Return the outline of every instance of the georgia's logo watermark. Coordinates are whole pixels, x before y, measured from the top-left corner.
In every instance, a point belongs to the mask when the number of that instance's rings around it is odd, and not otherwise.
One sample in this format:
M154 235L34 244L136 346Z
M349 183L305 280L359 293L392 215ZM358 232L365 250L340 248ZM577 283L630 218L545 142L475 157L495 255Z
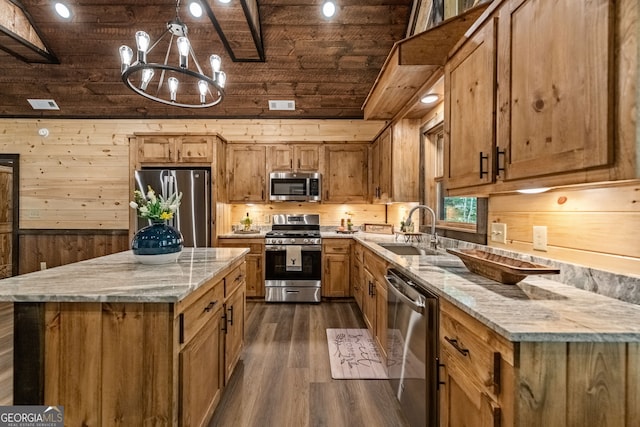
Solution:
M64 427L64 406L24 406L0 406L0 427Z

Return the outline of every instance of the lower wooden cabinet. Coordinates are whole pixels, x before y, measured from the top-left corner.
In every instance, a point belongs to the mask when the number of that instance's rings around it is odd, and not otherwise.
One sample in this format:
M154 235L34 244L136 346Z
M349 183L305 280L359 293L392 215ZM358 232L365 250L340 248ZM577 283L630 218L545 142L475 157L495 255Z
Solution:
M384 277L388 265L386 261L379 257L369 250L365 250L363 256L363 269L362 312L365 323L376 341L383 356L386 360L387 354L387 286Z
M180 384L180 426L206 426L219 402L224 384L223 370L221 364L224 359L224 355L222 351L225 347L222 341L223 336L221 332L222 327L221 322L222 305L220 301L216 310L212 313L212 317L184 349L180 353L179 359L180 365L180 376L182 380Z
M349 296L350 288L349 284L350 274L350 263L351 239L336 239L324 238L322 241L323 272L322 281L322 297L345 297Z
M225 378L225 384L228 382L239 359L243 347L244 339L245 315L245 301L246 287L243 282L230 296L225 303L224 310L224 314L222 317L224 324L223 329L225 333L224 342L224 356Z
M264 268L265 256L264 239L250 238L218 238L218 247L238 247L249 248L250 252L245 256L246 266L246 297L264 298L265 294L264 281Z
M364 283L363 253L362 245L356 242L352 246L351 267L350 271L351 277L351 293L361 311L363 310L363 301L365 288Z

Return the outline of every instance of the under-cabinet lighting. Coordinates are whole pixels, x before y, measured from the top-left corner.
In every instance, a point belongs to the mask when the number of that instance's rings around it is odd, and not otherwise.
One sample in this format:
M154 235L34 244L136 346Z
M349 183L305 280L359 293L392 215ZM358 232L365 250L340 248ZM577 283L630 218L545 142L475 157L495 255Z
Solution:
M541 188L521 189L516 191L522 194L537 194L545 192L550 190L550 188L546 187L541 187Z

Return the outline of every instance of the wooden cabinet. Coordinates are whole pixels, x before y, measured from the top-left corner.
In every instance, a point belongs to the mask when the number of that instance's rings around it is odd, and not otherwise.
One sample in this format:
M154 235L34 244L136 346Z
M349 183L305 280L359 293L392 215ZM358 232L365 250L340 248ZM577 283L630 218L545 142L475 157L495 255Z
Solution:
M221 366L224 356L223 352L224 344L221 340L221 327L222 299L219 299L210 309L208 304L203 307L198 307L198 311L207 314L207 320L202 327L179 354L181 383L180 388L180 426L206 426L219 402L224 384L224 371ZM222 289L222 282L216 286Z
M322 169L320 163L323 150L323 146L319 144L282 144L269 147L268 172L281 171L308 172L316 172Z
M232 373L239 360L244 341L245 313L245 283L243 279L226 301L224 307L223 321L226 325L224 326L225 336L224 366L225 368L225 385L229 380Z
M257 145L229 144L227 147L227 165L228 183L227 188L229 203L264 203L267 199L266 180L266 147Z
M337 144L325 146L325 170L323 176L323 181L324 195L323 202L330 203L363 203L367 201L368 187L368 145L364 144Z
M143 163L211 163L213 159L214 141L220 138L214 135L141 135L136 137L136 141L138 149L138 162Z
M369 250L365 250L363 255L364 263L364 274L365 280L363 298L363 316L366 324L377 343L384 359L387 359L387 286L384 278L388 265L386 261L374 254Z
M265 250L264 239L250 238L220 238L218 241L218 247L234 247L249 248L250 252L245 255L246 269L246 293L247 297L264 298L265 294L264 281L265 283L264 274Z
M493 332L479 322L446 301L440 300L439 340L442 385L440 389L440 426L455 427L469 426L488 427L513 425L513 405L514 345Z
M602 0L576 3L572 0L549 2L529 0L512 0L500 10L498 38L500 53L498 60L499 103L500 108L497 146L507 151L504 179L508 180L534 177L549 174L556 174L608 165L613 161L612 143L613 81L613 34L614 0Z
M323 238L322 243L323 273L322 282L322 297L345 297L349 296L350 261L351 243L351 239L333 239Z
M361 311L363 311L363 302L365 286L364 285L365 281L364 277L363 258L363 246L355 241L352 245L351 264L350 274L351 276L350 283L351 281L351 293Z
M420 129L418 120L403 119L386 128L376 139L372 144L370 164L371 170L371 195L374 203L406 202L418 202L419 175Z
M633 122L630 118L636 102L626 89L629 76L637 76L637 53L632 53L626 28L634 24L631 1L598 0L577 4L571 0L548 2L533 0L505 0L496 4L491 13L476 24L469 37L445 64L445 185L450 195L477 194L526 188L576 184L637 177ZM618 59L630 55L636 59L630 61Z
M496 56L495 21L487 20L483 25L451 59L445 66L445 160L447 179L447 188L451 189L493 182L495 155L494 143L495 127L495 80Z

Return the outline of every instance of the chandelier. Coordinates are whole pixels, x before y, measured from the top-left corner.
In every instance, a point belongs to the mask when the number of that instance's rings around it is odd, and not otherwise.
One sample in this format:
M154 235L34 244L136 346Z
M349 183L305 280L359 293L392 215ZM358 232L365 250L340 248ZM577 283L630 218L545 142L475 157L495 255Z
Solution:
M143 31L137 31L135 35L137 51L136 61L132 63L133 57L133 50L125 44L119 48L121 63L121 76L124 83L135 92L149 99L165 104L188 108L203 108L213 106L221 102L224 96L224 88L226 80L226 75L221 69L221 57L214 54L210 55L209 61L212 72L209 76L204 73L195 55L187 34L187 26L179 19L179 12L180 0L176 2L176 17L166 24L166 29L153 45L148 34ZM158 44L169 35L164 62L147 62L147 56ZM178 65L169 65L175 38L175 45L173 56ZM190 57L197 71L188 69Z

